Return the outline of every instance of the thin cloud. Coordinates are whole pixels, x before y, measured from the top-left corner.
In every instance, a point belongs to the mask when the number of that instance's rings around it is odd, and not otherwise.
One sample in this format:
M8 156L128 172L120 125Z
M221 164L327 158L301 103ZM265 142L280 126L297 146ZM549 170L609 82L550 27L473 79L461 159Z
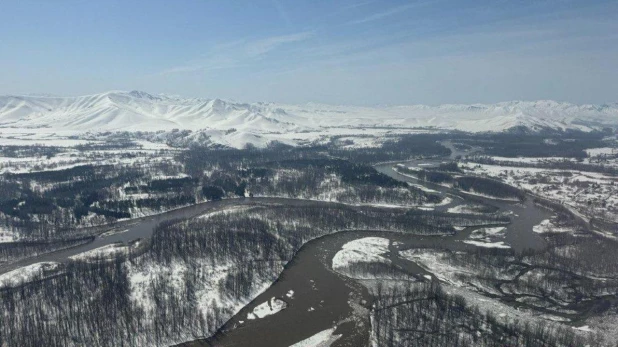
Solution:
M219 54L216 56L205 57L204 59L189 61L182 65L175 66L164 70L158 73L160 75L167 75L188 73L195 72L203 72L210 71L233 68L240 65L240 60L234 58L227 54Z
M200 72L233 68L247 63L248 61L258 59L262 57L284 45L310 39L315 33L310 31L287 35L275 36L251 41L243 40L238 40L212 46L209 52L200 59L191 60L184 64L165 69L158 74L161 75L166 75L187 73L200 71Z
M377 2L377 0L367 0L369 1L365 1L354 3L343 7L341 8L345 10L352 9L368 5Z
M272 37L255 41L247 45L246 50L247 54L251 57L256 57L264 55L280 46L285 44L303 41L308 39L314 36L314 31L308 31L295 34L279 36Z
M354 25L367 23L379 20L384 18L389 17L394 15L422 5L428 4L428 2L418 3L408 4L391 8L387 10L359 19L348 22L348 24Z
M164 70L159 73L161 75L165 75L183 73L199 71L203 69L203 66L199 65L180 65L182 66L177 66L169 68Z

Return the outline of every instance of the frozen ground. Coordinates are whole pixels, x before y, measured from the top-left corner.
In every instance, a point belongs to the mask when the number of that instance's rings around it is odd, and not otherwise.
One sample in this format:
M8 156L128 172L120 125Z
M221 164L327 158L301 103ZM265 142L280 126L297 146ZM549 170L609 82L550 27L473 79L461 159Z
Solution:
M531 192L555 202L561 203L575 210L588 218L593 217L614 221L618 221L618 178L606 174L594 172L584 172L576 170L565 170L507 166L480 164L469 162L460 165L466 172L476 175L482 175L500 180L508 184Z
M8 172L19 173L58 170L68 169L77 166L90 164L95 165L141 165L169 161L173 159L173 155L178 151L165 145L144 141L138 141L135 146L121 149L78 148L67 146L60 146L65 148L51 157L43 156L19 157L4 157L0 156L0 173ZM51 138L41 142L39 141L23 140L20 146L58 146L64 141ZM91 144L101 144L100 141L80 141ZM0 136L0 143L2 139Z
M73 260L78 260L85 261L97 259L113 259L118 256L130 254L129 253L130 250L136 248L140 242L136 242L130 246L121 244L112 244L101 247L82 253L69 257Z
M19 233L6 229L7 228L0 227L0 243L5 243L18 241L20 238Z
M45 271L49 271L57 269L60 263L52 262L42 262L26 266L0 275L0 288L3 287L9 286L13 287L23 283L31 281L35 276L42 275Z

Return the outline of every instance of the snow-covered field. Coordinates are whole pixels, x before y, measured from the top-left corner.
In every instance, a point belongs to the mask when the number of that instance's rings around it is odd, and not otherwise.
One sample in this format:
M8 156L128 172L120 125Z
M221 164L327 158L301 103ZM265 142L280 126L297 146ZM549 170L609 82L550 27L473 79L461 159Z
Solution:
M457 286L462 286L466 285L461 281L459 274L473 274L470 270L452 265L448 262L445 253L433 250L412 249L399 252L399 255L403 258L414 262L432 274L442 282Z
M86 261L96 259L113 259L118 256L125 255L129 254L130 249L138 247L139 241L130 246L121 244L112 244L101 247L85 252L69 257L74 260Z
M52 262L42 262L22 267L17 269L0 275L0 288L8 286L16 286L23 283L31 281L35 276L42 275L44 271L49 271L57 269L60 263Z
M480 175L498 179L508 184L531 192L555 202L559 202L576 210L583 215L603 218L609 220L618 221L618 178L606 174L595 172L586 172L575 170L566 170L508 166L481 164L469 162L460 165L466 172L476 175Z
M9 230L3 227L0 227L0 243L14 242L19 240L21 236L17 232Z
M15 157L4 157L0 156L0 173L9 172L14 173L18 173L59 170L67 169L82 165L143 165L172 160L173 156L177 150L170 148L166 145L145 141L141 141L133 147L124 149L80 149L72 147L66 147L61 152L49 157L45 156ZM42 142L24 140L19 146L60 146L53 137ZM2 140L2 135L0 132L0 143ZM87 142L89 143L99 143L98 142Z

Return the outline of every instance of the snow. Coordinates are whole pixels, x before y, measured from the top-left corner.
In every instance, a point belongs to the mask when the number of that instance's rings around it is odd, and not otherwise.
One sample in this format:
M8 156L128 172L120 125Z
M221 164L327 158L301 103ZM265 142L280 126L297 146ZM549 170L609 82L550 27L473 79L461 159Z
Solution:
M71 260L86 260L100 258L113 258L119 255L124 255L128 254L129 250L129 246L121 244L111 244L101 247L75 255L70 257Z
M424 205L430 207L431 206L435 207L440 206L444 206L449 204L453 201L452 198L448 197L444 197L439 203L435 203L431 204L432 203L426 204Z
M172 284L179 291L184 289L185 274L187 270L186 264L177 261L173 261L167 266L155 263L149 263L139 266L133 266L129 263L127 263L131 288L131 300L137 303L144 308L146 315L149 315L155 308L154 298L149 294L148 289L156 279L162 276L169 278ZM230 270L230 265L224 265L214 266L208 261L199 260L198 263L203 274L204 282L200 283L200 287L196 294L201 310L210 306L213 300L241 308L245 304L236 302L224 302L224 297L220 294L219 282L225 278Z
M354 263L390 263L390 260L380 255L388 252L388 247L390 242L388 239L377 237L367 237L351 241L343 245L342 249L336 253L332 260L332 268L336 270L345 268Z
M332 329L327 329L320 332L308 338L298 342L289 347L327 347L332 345L335 341L341 337L341 335L334 335L335 328L330 328Z
M18 233L4 228L0 226L0 243L6 243L18 241L20 237Z
M502 181L507 184L524 190L564 206L585 220L589 220L592 215L612 221L618 221L618 186L615 181L615 177L597 172L587 172L575 170L568 170L505 166L481 164L468 162L461 166L475 175L485 175ZM537 227L538 233L547 225ZM568 230L552 230L558 232L567 231Z
M22 283L27 282L33 279L36 275L42 274L43 271L47 271L57 269L60 264L56 262L41 262L22 267L0 275L0 287L12 286L16 286Z
M247 315L247 319L251 320L256 319L263 318L267 316L275 314L279 312L287 307L287 303L280 299L273 297L268 301L263 303L255 307L252 312Z
M505 236L506 227L489 227L487 228L480 228L475 230L471 233L469 238L473 240L467 240L461 241L465 243L473 245L478 247L493 248L500 248L504 249L511 248L510 246L504 243L504 241L498 241L495 239L503 239Z
M533 231L537 233L542 233L555 232L553 233L562 232L569 232L573 230L570 228L560 228L553 225L549 219L545 219L547 220L543 220L539 225L533 226Z
M252 209L250 208L252 207L238 206L234 206L232 207L228 207L214 211L203 214L197 217L197 218L204 219L208 219L214 216L219 215L225 215Z
M605 155L618 154L618 148L602 147L604 148L593 148L587 149L585 150L587 154L591 157L593 157L601 155Z
M472 190L472 191L459 190L460 192L468 195L472 195L482 197L489 199L495 200L510 201L519 201L519 199L515 198L509 198L497 197L485 194L479 193L476 192Z
M584 331L587 332L593 332L593 330L587 325L583 325L585 326L577 327L573 327L574 330Z
M470 205L458 205L447 209L448 214L449 213L460 214L481 214L478 212L474 211Z
M482 228L475 230L471 233L470 238L475 239L483 239L489 237L504 236L504 233L506 229L505 227L493 227L489 228Z
M294 291L293 290L289 290L286 294L286 298L287 297L291 299L293 299L294 295Z
M30 134L28 139L13 139L3 136L6 143L21 144L39 142L49 144L41 134L56 136L55 145L72 146L84 140L67 137L71 135L111 131L146 132L169 131L173 129L192 130L189 141L214 143L242 149L248 143L262 148L274 140L290 144L326 143L331 136L339 136L353 147L368 147L379 146L383 135L416 132L428 132L427 128L438 129L455 129L472 132L503 131L520 125L536 131L543 128L592 130L582 124L615 125L618 113L618 105L576 105L551 101L522 102L518 101L492 104L426 106L422 105L379 107L361 107L312 104L294 105L271 103L242 103L217 99L196 99L154 95L143 92L110 91L98 94L73 97L0 96L0 134Z
M503 241L495 242L485 242L470 240L464 240L463 243L474 245L479 247L490 248L497 248L506 249L511 248L510 246L505 244Z
M420 189L421 190L424 192L429 193L438 193L440 192L432 189L431 189L419 184L408 183L409 186ZM400 174L405 176L412 177L412 176L407 175L397 172Z
M399 252L399 255L403 258L416 263L421 267L443 282L458 286L462 286L465 284L458 278L458 274L473 274L470 271L463 268L451 265L448 261L445 260L445 253L433 250L430 251L421 249L411 249Z

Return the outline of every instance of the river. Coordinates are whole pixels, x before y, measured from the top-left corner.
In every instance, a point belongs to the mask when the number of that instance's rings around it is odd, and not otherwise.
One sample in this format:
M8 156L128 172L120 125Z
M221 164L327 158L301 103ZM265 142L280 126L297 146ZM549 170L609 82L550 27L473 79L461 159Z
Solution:
M395 267L420 280L427 280L428 273L414 263L396 256L398 250L420 247L438 247L453 250L473 249L474 247L461 242L476 228L469 227L453 236L421 236L381 231L345 231L324 236L304 244L292 261L288 264L275 283L246 306L226 323L214 337L185 343L181 346L289 346L325 330L335 328L333 335L341 335L331 346L366 346L369 342L369 311L372 300L365 287L354 280L331 270L332 259L345 243L357 239L371 236L384 237L399 244L397 250L390 249L389 256ZM512 221L507 227L506 242L518 251L529 248L540 249L544 248L544 240L532 231L532 227L549 218L552 213L537 207L529 198L524 203L492 199L464 194L451 188L419 181L396 172L391 163L376 166L377 170L396 179L420 185L452 200L449 204L438 206L434 209L443 212L454 206L466 203L479 203L495 206L499 211L511 213ZM286 309L261 319L247 320L247 316L257 306L274 298L286 301ZM442 160L418 160L405 164L414 165L424 164L425 166L439 164ZM292 300L285 295L290 290L295 291Z
M392 241L397 241L403 249L424 246L437 246L454 250L475 248L461 242L474 228L467 228L453 236L419 236L379 231L346 231L324 236L306 243L285 267L278 280L228 321L215 336L209 339L185 343L184 346L288 346L324 330L334 328L334 335L342 335L332 346L362 346L368 343L370 325L369 316L371 297L365 287L356 281L331 270L332 258L346 242L363 237L372 236L386 237ZM202 203L130 222L114 228L117 232L98 236L93 242L75 247L26 259L0 268L0 273L31 264L44 261L65 262L72 256L107 245L120 242L125 243L150 237L158 224L168 220L191 217L206 213L237 206L248 206L264 204L281 204L303 206L328 205L337 203L278 198L241 198ZM448 204L436 206L434 210L443 212L454 206L471 203L493 206L499 211L511 214L512 223L508 225L505 241L516 250L522 250L527 248L540 249L544 247L544 240L532 231L533 226L550 217L550 213L534 205L530 198L522 203L468 195L447 187L420 181L400 174L393 170L393 163L375 166L378 171L396 179L419 185L451 200ZM288 307L276 314L259 319L247 320L247 314L260 304L274 297L286 301ZM428 274L414 263L395 259L398 267L421 280ZM403 164L407 165L428 166L439 164L443 160L416 160ZM294 293L291 299L285 295L291 289Z

